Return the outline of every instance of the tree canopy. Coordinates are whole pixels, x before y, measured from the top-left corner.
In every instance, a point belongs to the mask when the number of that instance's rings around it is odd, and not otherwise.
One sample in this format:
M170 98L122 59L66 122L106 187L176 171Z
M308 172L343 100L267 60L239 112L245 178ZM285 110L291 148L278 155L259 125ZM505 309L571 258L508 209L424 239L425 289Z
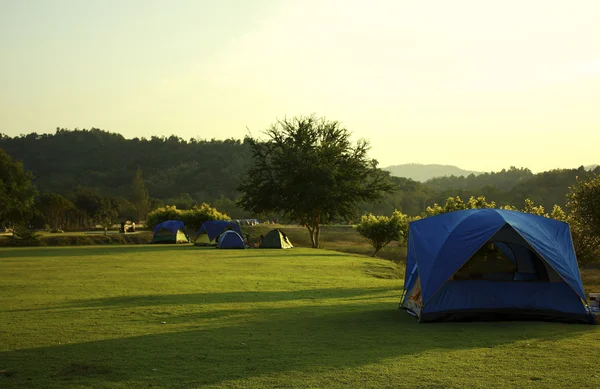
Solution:
M136 210L137 220L138 221L144 220L149 210L150 205L150 201L149 194L142 177L142 171L139 166L132 181L131 190L131 201L134 206Z
M583 263L592 262L600 260L600 175L589 175L582 178L578 177L577 181L569 190L567 206L570 212L567 219L571 228L571 232L577 255L579 261Z
M32 183L33 177L32 173L24 169L23 164L19 161L14 161L4 150L0 148L0 223L8 222L13 223L23 221L34 204L34 199L38 192Z
M244 208L258 214L272 212L279 213L306 226L309 232L312 246L318 248L320 225L339 220L351 219L357 214L358 205L362 202L378 200L393 187L389 180L389 173L383 171L377 167L377 161L368 158L369 143L361 139L354 146L350 140L350 132L338 122L310 116L279 120L266 131L267 141L252 140L253 165L249 169L243 182L238 189L242 194L238 203Z
M67 212L75 208L71 201L59 194L53 193L46 193L41 198L38 204L38 207L40 211L45 217L55 231L64 228L65 218Z

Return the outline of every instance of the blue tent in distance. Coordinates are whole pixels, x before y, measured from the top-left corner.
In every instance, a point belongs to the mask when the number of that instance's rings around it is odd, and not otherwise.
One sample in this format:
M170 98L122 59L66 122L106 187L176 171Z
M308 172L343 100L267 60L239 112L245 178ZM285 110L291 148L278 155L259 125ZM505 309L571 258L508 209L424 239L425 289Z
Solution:
M219 238L217 247L221 249L245 249L245 244L241 235L236 232L232 230L228 230L222 234Z
M198 241L198 239L202 234L206 234L209 241L213 241L224 231L228 229L236 232L241 235L240 227L237 223L229 221L223 220L213 220L205 222L201 225L199 232L196 237L195 241Z
M420 322L445 321L520 320L538 320L585 323L592 323L592 317L585 304L585 295L568 224L544 217L513 211L493 209L474 209L447 213L411 222L408 237L408 252L403 297L400 306L418 318Z
M183 221L177 220L170 220L157 224L154 229L154 234L151 243L188 243L189 239L184 231L184 225Z

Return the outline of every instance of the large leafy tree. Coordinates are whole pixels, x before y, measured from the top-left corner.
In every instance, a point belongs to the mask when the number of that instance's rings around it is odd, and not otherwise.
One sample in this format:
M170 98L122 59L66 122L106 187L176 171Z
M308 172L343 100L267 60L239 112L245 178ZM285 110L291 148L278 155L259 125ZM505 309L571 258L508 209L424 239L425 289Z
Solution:
M25 170L22 163L18 161L13 161L11 157L2 149L0 149L0 225L6 222L13 223L23 221L34 204L34 199L38 192L34 185L32 184L33 176L31 172Z
M238 202L240 206L257 214L274 212L299 222L306 226L310 235L312 247L319 247L320 225L337 220L351 219L356 216L357 206L361 202L378 200L387 192L392 190L388 174L377 167L377 161L368 158L369 145L364 139L353 145L350 140L350 132L337 122L311 116L279 120L266 131L267 141L250 140L253 153L253 164L249 169L243 182L238 189L243 194Z

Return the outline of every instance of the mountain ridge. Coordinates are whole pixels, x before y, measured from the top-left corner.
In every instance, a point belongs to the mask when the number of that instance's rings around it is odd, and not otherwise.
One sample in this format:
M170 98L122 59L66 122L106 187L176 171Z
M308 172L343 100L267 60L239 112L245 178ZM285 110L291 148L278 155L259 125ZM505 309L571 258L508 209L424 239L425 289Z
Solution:
M484 172L474 171L463 169L453 165L431 164L407 163L408 164L392 165L381 169L388 171L393 176L409 178L415 181L424 182L430 179L439 177L450 176L467 176L471 174L477 175L485 173Z
M405 163L407 164L392 165L382 168L382 170L389 171L392 176L408 178L424 183L435 178L455 176L458 177L462 176L466 177L472 174L476 176L487 173L491 173L493 172L476 171L463 169L454 165L435 164ZM599 165L595 164L590 165L585 165L584 169L588 171L595 170Z

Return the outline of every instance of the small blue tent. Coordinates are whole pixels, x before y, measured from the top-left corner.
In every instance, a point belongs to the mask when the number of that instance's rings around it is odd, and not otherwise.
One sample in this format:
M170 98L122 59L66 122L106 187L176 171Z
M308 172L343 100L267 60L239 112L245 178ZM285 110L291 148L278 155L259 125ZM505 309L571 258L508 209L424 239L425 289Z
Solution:
M177 220L171 220L160 223L154 227L154 234L151 243L188 243L189 239L184 231L184 225L183 221Z
M245 245L241 235L234 231L230 230L222 234L219 238L217 247L223 249L245 249Z
M209 241L213 241L224 231L228 229L232 230L236 232L241 235L240 227L237 223L229 221L221 220L214 220L205 222L201 225L200 229L196 237L195 241L198 241L198 239L203 233L207 235Z
M517 320L538 320L585 323L592 323L592 318L585 304L585 296L568 224L544 217L513 211L490 209L474 209L447 213L411 222L408 237L408 253L403 297L400 306L418 318L420 322L447 321Z

